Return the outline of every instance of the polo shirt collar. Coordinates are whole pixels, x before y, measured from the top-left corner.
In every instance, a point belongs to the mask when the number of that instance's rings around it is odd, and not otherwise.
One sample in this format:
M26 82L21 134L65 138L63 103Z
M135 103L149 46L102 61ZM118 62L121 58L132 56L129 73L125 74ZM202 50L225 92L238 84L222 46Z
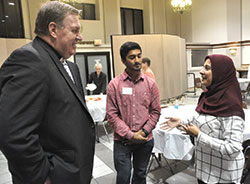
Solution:
M124 71L122 74L122 77L124 81L127 80L133 81L132 80L130 76L129 76L125 70ZM140 72L140 76L139 77L135 82L139 82L137 81L142 80L143 81L145 77L144 76L142 72Z

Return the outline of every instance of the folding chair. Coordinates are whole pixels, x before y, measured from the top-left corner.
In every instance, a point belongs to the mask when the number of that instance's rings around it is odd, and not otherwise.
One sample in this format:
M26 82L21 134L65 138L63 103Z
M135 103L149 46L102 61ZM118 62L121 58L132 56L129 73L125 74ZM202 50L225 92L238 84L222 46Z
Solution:
M248 97L246 96L249 96L250 92L250 84L249 82L247 87L246 90L241 90L242 96L244 100Z
M158 158L154 152L152 152L151 155L150 162L148 166L146 174L147 172L147 174L151 171L151 167L152 165L154 160L157 162L158 166L159 167L155 168L155 170L159 168L166 168L165 166L163 167L161 163L162 154L158 153ZM165 160L167 165L166 165L169 169L172 175L173 174L174 174L173 168L171 166L168 160L163 156L163 157Z
M104 131L107 137L109 144L110 142L110 140L109 135L107 131L106 126L108 123L106 116L105 119L103 121L99 122L95 122L96 124L96 140L99 144L100 140L99 142L99 135L100 137L98 129L98 124L102 124Z
M245 101L242 101L242 107L243 109L247 109L247 105Z
M195 87L197 88L201 88L201 79L199 78L195 78Z

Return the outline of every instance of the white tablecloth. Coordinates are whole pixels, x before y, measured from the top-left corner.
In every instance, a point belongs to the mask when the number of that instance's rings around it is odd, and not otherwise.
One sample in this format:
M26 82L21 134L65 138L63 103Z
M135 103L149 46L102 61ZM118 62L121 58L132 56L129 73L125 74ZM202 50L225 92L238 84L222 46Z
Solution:
M244 78L238 78L238 80L240 87L241 90L246 90L248 85L250 81L250 79Z
M178 109L176 109L172 106L162 109L160 118L155 129L153 131L154 140L155 140L153 152L158 153L162 153L164 157L168 159L185 160L190 160L192 157L193 148L193 144L191 143L189 135L184 134L179 130L176 128L172 129L171 131L165 130L160 129L160 123L166 121L165 117L178 117L182 119L187 117L185 116L191 113L190 112L194 110L195 106L196 105L184 105L186 106L181 106L180 105Z
M95 122L100 122L104 120L106 115L106 95L88 95L90 96L85 96L87 106L92 117Z
M172 106L162 109L162 114L158 123L156 127L153 131L153 133L155 141L153 152L157 153L161 153L163 154L165 158L169 159L184 160L189 160L192 158L193 148L189 135L186 135L176 128L175 128L170 131L160 129L160 123L166 121L165 117L171 116L172 117L178 117L182 119L186 119L192 115L194 113L196 105L184 105L179 107L178 111L177 109L176 109ZM245 127L243 135L243 139L245 140L250 139L250 110L248 109L244 109L245 115Z

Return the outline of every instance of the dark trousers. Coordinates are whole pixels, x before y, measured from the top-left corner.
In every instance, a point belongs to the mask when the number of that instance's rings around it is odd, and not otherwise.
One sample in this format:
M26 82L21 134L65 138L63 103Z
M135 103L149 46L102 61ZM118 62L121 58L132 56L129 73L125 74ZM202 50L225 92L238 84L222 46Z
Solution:
M133 165L133 171L132 184L146 184L146 173L151 154L154 145L154 141L153 139L143 144L137 144L127 145L117 141L114 142L114 161L116 172L117 170L116 184L130 184L131 174L131 169ZM131 163L131 158L133 163L132 165Z
M204 181L198 180L198 184L207 184L203 182ZM216 183L219 184L236 184L234 183Z

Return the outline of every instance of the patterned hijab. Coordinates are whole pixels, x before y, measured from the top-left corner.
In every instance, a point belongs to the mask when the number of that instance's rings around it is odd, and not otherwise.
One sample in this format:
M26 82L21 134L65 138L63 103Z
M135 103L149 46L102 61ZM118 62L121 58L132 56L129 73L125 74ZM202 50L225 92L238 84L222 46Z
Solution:
M209 58L211 62L212 74L212 83L207 89L207 90L202 93L199 99L198 104L195 110L200 113L216 116L226 117L231 116L239 116L245 120L245 115L242 106L242 100L241 91L236 76L236 70L233 63L232 59L230 57L223 55L210 55L205 58L205 62Z

